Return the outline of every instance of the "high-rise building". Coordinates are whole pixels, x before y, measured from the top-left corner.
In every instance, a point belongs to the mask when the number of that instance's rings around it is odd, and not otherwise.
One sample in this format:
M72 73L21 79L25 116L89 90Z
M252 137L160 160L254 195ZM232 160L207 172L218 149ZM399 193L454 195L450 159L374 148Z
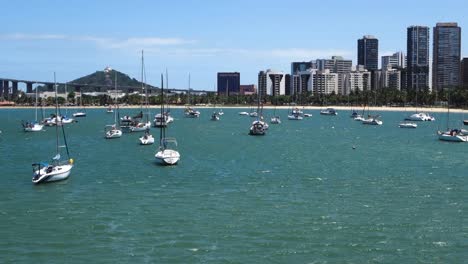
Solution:
M338 56L332 56L332 58L330 59L317 59L316 61L317 69L321 71L326 70L326 69L330 70L330 73L334 73L338 74L338 91L337 93L341 94L345 94L345 80L346 76L350 71L351 73L352 65L352 60L346 60L342 58L344 57Z
M338 91L338 74L334 73L331 73L330 70L326 69L327 70L319 71L313 71L312 79L313 87L313 92L315 93L322 94L326 94L337 93Z
M460 84L460 70L461 48L461 28L455 23L437 23L433 30L433 56L432 79L432 86L434 90L449 89L453 89Z
M218 72L217 77L217 91L218 95L226 95L239 94L240 92L240 73L238 72Z
M381 80L381 87L384 88L388 88L392 89L401 90L401 73L399 69L393 69L390 65L386 67L388 68L384 68L382 69Z
M259 93L264 96L265 95L270 95L274 96L281 95L285 95L285 91L286 85L285 86L286 79L285 74L281 71L274 71L269 69L266 71L260 71L258 77L258 87Z
M421 90L429 89L429 27L423 26L411 26L407 28L407 89L420 91Z
M382 56L381 59L381 68L384 69L388 67L390 65L392 68L397 69L402 69L406 67L406 57L403 52L397 52L392 55L388 56Z
M291 65L291 73L289 74L293 75L297 73L298 72L302 72L307 70L308 69L312 68L316 68L316 66L315 62L311 61L307 62L292 62Z
M468 89L468 58L463 58L462 62L461 63L461 84L462 88L467 89Z
M361 91L367 91L371 89L371 73L368 71L360 67L356 67L356 70L354 70L347 74L346 77L345 94L349 94L350 92Z
M358 39L358 65L364 65L365 68L370 71L379 69L378 68L378 39L373 36L369 35L365 35L362 39Z

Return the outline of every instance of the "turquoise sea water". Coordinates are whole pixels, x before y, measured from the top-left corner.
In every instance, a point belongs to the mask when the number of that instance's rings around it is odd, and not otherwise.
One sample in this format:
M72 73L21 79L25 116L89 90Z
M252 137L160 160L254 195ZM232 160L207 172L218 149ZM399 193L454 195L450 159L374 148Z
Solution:
M271 126L265 137L248 135L251 118L237 115L239 109L224 109L225 113L218 122L209 121L211 109L202 109L200 119L183 119L182 109L173 109L174 122L166 133L178 139L181 161L176 167L157 166L154 157L157 146L140 146L137 141L141 133L126 134L120 139L104 140L103 126L112 123L113 117L102 109L88 109L88 116L66 127L71 155L75 160L75 166L69 179L62 182L34 186L31 182L32 172L31 163L50 159L54 154L55 128L46 128L47 132L23 133L19 121L33 117L33 110L0 109L0 263L321 263L466 263L468 256L468 144L440 142L434 132L445 125L445 114L434 114L438 121L421 123L417 129L401 129L396 126L406 113L382 112L383 126L364 126L348 117L350 111L340 111L338 116L320 116L317 110L309 110L314 116L300 121L286 120L287 110L279 110L283 123ZM452 114L451 120L462 120L461 114ZM135 114L136 110L124 110L122 114ZM153 135L158 138L159 130L152 128Z

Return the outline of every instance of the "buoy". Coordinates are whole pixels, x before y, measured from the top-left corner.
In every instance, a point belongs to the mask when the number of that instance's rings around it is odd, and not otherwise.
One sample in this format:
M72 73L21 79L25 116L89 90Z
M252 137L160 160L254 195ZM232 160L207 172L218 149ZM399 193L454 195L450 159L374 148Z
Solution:
M353 144L352 149L356 149L356 145L355 147Z
M72 166L74 162L74 161L71 157L69 160L69 162Z

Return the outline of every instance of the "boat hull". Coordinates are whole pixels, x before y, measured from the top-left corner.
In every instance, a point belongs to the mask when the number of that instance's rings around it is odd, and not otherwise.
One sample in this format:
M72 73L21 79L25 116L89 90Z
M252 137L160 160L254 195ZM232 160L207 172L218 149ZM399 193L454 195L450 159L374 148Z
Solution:
M43 127L43 125L41 124L36 123L36 124L31 125L24 127L24 131L27 132L37 132L42 131Z
M450 131L448 132L444 132L438 131L438 136L439 140L445 141L456 142L468 142L468 135L463 135L451 133Z
M122 132L123 131L115 129L117 130L110 130L106 132L105 137L107 139L120 138L122 136Z
M74 165L68 164L65 165L61 165L53 166L52 171L48 171L48 167L45 167L41 169L34 172L32 181L34 184L38 184L50 182L59 181L67 179L69 176Z
M144 136L139 138L141 146L142 145L150 145L154 143L154 139L151 135L149 136Z
M155 156L156 160L162 165L176 165L180 159L180 154L176 150L166 149L165 150L161 150L156 153Z
M399 126L401 128L417 128L417 124L413 123L400 123Z

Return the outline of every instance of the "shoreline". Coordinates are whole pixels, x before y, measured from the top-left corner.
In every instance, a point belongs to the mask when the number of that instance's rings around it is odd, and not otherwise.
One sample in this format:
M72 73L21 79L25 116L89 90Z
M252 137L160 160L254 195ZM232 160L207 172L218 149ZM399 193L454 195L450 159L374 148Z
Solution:
M433 112L438 113L447 112L447 108L435 107L391 107L383 106L379 107L371 106L365 108L373 111L416 112ZM335 106L331 105L329 106L296 106L297 108L305 110L322 110L329 107L341 111L346 111L356 110L357 112L362 111L363 106ZM219 109L251 109L251 106L217 105L216 108ZM3 106L5 107L0 107L0 111L4 109L6 110L17 109L34 109L34 106ZM140 105L126 105L124 106L119 106L119 108L124 109L131 109L140 108ZM450 112L457 113L468 113L468 109L450 109ZM90 106L84 108L89 109L107 109L109 106ZM193 108L206 109L213 108L213 105L205 105L201 106L192 106ZM169 105L170 108L178 109L182 109L186 107L182 105ZM276 109L290 109L290 106L276 106ZM161 107L158 105L153 105L148 107L151 109L158 109ZM267 105L269 106L263 106L264 109L275 109L275 106ZM67 109L78 109L82 108L77 106L72 106ZM53 106L42 107L46 109L51 109L56 108ZM63 105L60 109L64 109Z

